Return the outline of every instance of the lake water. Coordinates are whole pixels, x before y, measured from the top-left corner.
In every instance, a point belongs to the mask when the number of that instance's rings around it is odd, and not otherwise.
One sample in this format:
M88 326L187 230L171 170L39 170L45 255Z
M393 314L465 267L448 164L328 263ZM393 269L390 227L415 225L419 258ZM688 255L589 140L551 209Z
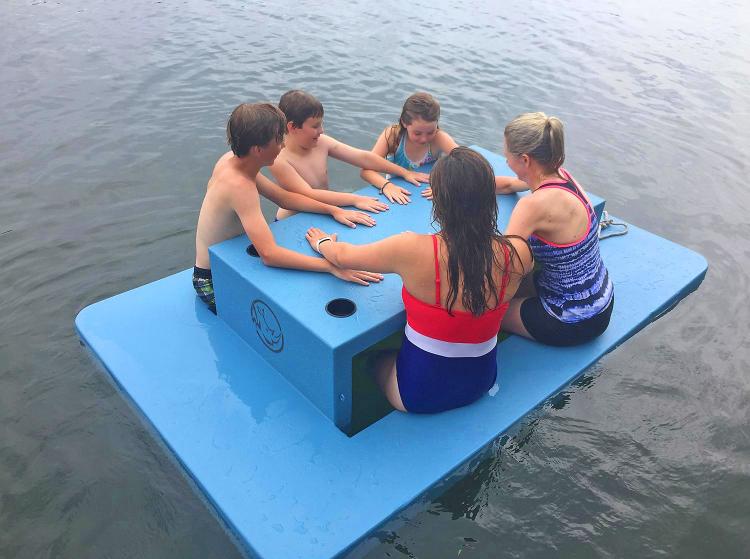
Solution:
M431 91L442 103L441 125L460 142L500 150L503 124L521 111L542 110L560 117L566 124L567 166L589 189L605 198L611 213L704 254L711 266L701 289L590 369L582 379L529 416L472 474L401 525L386 526L368 557L467 558L502 557L747 557L750 549L750 311L746 300L750 281L748 160L750 153L750 9L745 3L668 0L660 3L585 0L566 7L557 2L349 2L134 1L117 3L5 0L0 7L0 302L0 558L232 558L242 556L216 516L186 482L181 471L79 346L72 322L77 312L91 303L192 266L194 228L205 185L215 159L225 150L224 127L229 111L242 101L275 100L288 88L305 88L325 103L327 133L352 145L369 148L383 126L396 120L405 97L417 90ZM332 165L332 184L347 191L362 187L356 171Z

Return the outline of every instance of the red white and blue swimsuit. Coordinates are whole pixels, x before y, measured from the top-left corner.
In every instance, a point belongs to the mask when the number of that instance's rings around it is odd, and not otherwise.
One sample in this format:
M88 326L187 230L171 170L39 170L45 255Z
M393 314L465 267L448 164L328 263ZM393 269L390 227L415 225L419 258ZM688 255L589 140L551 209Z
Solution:
M496 349L499 327L510 303L503 303L477 317L468 312L455 310L450 314L440 303L440 277L437 236L432 235L435 260L435 305L430 304L416 298L403 286L402 295L407 317L404 342L397 358L396 367L399 390L403 404L408 412L423 413L434 413L466 405L478 399L495 384L497 373ZM504 246L505 267L498 302L503 300L509 279L508 271L509 255Z

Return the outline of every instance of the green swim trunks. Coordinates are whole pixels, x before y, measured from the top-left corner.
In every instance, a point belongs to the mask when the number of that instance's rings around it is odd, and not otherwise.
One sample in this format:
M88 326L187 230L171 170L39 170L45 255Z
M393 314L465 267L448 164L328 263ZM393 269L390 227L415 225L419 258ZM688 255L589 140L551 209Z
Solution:
M193 285L196 292L200 298L208 307L210 311L216 314L215 296L212 278L211 270L197 267L194 267L193 280Z

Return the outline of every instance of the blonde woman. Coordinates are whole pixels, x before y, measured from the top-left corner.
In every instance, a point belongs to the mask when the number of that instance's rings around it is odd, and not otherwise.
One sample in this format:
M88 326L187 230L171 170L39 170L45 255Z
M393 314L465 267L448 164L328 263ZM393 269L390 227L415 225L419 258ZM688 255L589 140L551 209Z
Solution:
M502 329L550 345L566 346L584 343L600 335L608 326L614 303L614 291L612 282L600 255L598 234L599 228L598 218L586 193L569 172L562 167L565 158L563 125L559 119L537 112L520 115L507 125L504 132L504 151L509 166L522 182L527 184L532 194L519 200L513 211L505 235L518 235L529 240L535 260L541 267L512 301L502 323Z

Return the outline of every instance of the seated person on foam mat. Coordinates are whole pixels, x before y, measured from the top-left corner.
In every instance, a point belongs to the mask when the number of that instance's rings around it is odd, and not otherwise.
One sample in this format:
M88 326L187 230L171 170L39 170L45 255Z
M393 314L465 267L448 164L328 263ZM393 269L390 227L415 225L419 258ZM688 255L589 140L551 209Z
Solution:
M549 345L568 346L586 342L602 334L608 326L614 303L614 287L600 254L598 217L585 191L562 165L565 159L563 125L559 119L537 112L520 115L507 125L504 132L504 149L508 165L529 187L532 194L520 199L512 212L506 231L507 235L518 235L528 240L541 269L527 279L517 295L511 302L502 324L502 329Z
M262 167L272 164L282 148L286 122L283 113L272 104L240 104L232 113L227 125L227 138L232 150L221 157L213 169L199 215L196 234L196 253L193 283L198 296L206 303L212 312L216 313L214 291L210 267L208 247L246 232L265 265L323 272L328 272L342 279L367 285L369 281L380 281L383 275L338 268L317 258L295 252L277 245L260 209L260 195L265 196L280 206L300 211L329 214L342 223L350 223L345 210L284 190L259 173Z
M358 167L378 170L398 175L415 184L427 180L427 175L407 170L368 151L357 149L341 142L323 133L323 106L315 97L301 90L291 90L282 95L279 104L287 119L287 134L284 148L270 170L280 185L290 191L299 193L329 204L354 206L360 209L377 213L388 209L387 205L374 198L347 193L329 191L328 162L329 156ZM280 209L276 215L279 220L294 213L284 209ZM374 226L375 220L365 214L366 219L355 221Z
M533 264L530 250L525 239L501 235L497 230L497 209L493 171L486 159L476 152L464 147L457 147L435 164L430 177L434 197L433 216L440 229L436 236L405 232L367 245L354 245L337 241L336 235L329 235L317 228L309 229L306 236L310 245L332 264L354 268L364 267L383 273L397 273L403 281L402 295L407 319L403 344L399 352L382 352L375 365L375 378L391 404L398 410L420 413L434 413L469 404L488 392L495 384L497 372L497 336L503 316L523 277Z
M457 146L453 138L438 126L440 106L436 99L428 93L418 92L411 95L404 104L398 123L389 126L381 133L372 149L373 152L392 161L402 167L409 169L415 169L434 162L442 155L448 153ZM390 182L388 174L385 178L374 171L364 169L360 174L362 179L373 185L392 202L404 205L410 201L411 192ZM527 187L522 182L515 178L498 176L495 180L497 194L510 186ZM420 193L428 199L432 199L432 190L428 187Z

